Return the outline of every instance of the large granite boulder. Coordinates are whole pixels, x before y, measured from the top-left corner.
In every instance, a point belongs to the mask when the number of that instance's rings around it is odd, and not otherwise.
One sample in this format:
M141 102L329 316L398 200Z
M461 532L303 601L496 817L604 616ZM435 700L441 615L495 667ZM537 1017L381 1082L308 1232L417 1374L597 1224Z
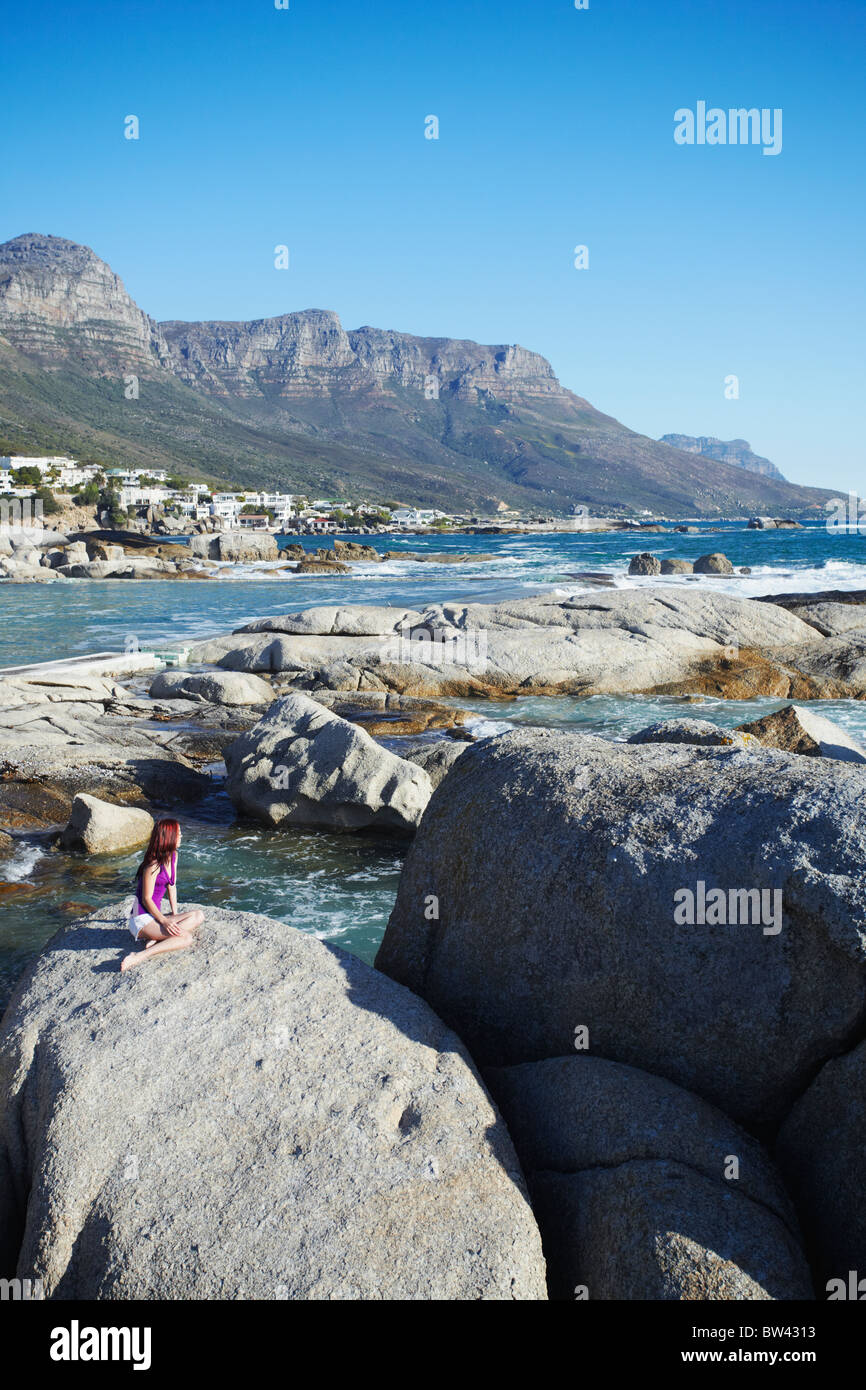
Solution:
M722 553L716 552L701 556L693 564L693 573L701 574L730 575L734 573L734 567L730 560Z
M260 721L226 750L229 795L240 811L273 826L304 825L345 829L374 828L409 833L418 826L433 788L426 771L379 746L361 727L339 717L304 695L294 694L275 701Z
M641 552L631 558L628 570L629 575L644 576L655 576L660 574L662 568L661 563L657 556L649 552Z
M820 601L787 606L788 610L814 627L825 636L840 636L847 632L866 628L866 609L860 604Z
M676 1085L637 1069L582 1054L487 1071L485 1077L505 1119L525 1173L544 1242L551 1297L573 1299L578 1288L591 1299L715 1300L812 1298L812 1289L793 1207L769 1158L758 1142L711 1105Z
M0 1044L0 1276L42 1279L46 1297L73 1299L509 1300L546 1298L539 1236L513 1147L464 1047L422 1001L347 953L266 917L209 908L194 947L121 975L115 966L130 943L123 907L96 914L57 934L21 982L6 1014Z
M776 1156L796 1203L814 1264L817 1285L826 1295L834 1293L836 1298L849 1298L849 1274L856 1271L855 1284L866 1277L866 1206L863 1193L866 1186L866 1042L862 1042L847 1054L828 1061L791 1111L779 1133ZM827 1287L830 1280L843 1281L845 1292ZM866 1283L858 1291L858 1299L866 1293Z
M116 805L79 792L73 801L69 820L61 836L61 843L68 848L81 849L92 854L121 853L147 844L154 826L153 817L146 811L132 807Z
M780 607L686 586L580 593L570 597L543 595L492 604L450 602L430 605L406 634L394 609L365 607L355 618L349 609L323 607L283 619L286 631L269 626L195 644L189 661L235 670L290 672L299 689L386 690L420 697L517 694L698 693L722 666L732 694L789 693L796 678L796 655L825 642L816 629ZM783 648L795 664L790 670L759 654ZM748 689L734 689L731 683L744 668L751 675Z
M518 730L468 748L434 794L402 872L397 897L376 965L420 994L461 1034L480 1065L504 1065L571 1053L576 1027L587 1027L593 1053L658 1073L703 1095L742 1123L766 1128L778 1122L822 1062L849 1045L862 1026L866 960L866 771L780 752L661 744L629 746L577 734L545 730Z
M862 626L836 636L831 636L815 644L793 650L789 648L778 648L776 654L781 661L795 666L804 682L801 689L793 688L789 694L797 699L832 698L866 698L866 627Z
M196 558L216 561L220 559L219 536L206 533L191 535L189 543L189 553Z
M279 550L275 537L268 531L225 531L215 535L204 534L190 537L189 549L191 556L236 563L249 563L263 561L273 561L279 559Z
M149 693L153 699L188 699L222 705L256 705L269 704L274 698L273 689L264 679L248 673L220 671L210 672L191 672L180 670L166 670L158 674L151 683Z
M372 546L355 542L345 541L335 538L333 542L333 554L336 559L345 562L379 563L382 559L380 553Z

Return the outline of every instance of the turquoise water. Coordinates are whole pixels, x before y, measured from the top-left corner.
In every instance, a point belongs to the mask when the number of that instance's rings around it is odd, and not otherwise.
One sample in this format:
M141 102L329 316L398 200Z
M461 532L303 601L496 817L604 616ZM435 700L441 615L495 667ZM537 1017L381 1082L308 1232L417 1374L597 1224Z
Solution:
M866 588L866 537L829 535L822 526L794 532L751 532L735 528L698 535L602 535L374 538L378 549L490 553L493 557L457 567L399 561L357 567L352 576L322 579L265 578L251 569L209 582L72 581L64 585L0 584L0 666L32 662L102 650L122 650L130 633L143 645L226 632L254 618L324 603L386 603L418 607L443 599L491 601L555 587L573 593L587 587L573 576L580 571L602 572L618 585L705 583L743 596L825 588ZM177 810L185 829L180 882L180 900L262 912L281 922L333 941L372 961L394 900L405 843L377 836L301 831L273 832L237 823L218 776L212 794L197 806ZM20 838L11 857L0 863L0 1007L5 1002L23 966L63 922L128 893L138 856L97 860L53 850L42 836ZM780 707L780 700L734 701L598 696L587 699L530 697L511 701L454 701L474 712L476 734L493 738L516 723L569 728L621 739L659 719L680 715L707 718L728 728ZM735 564L752 566L753 576L714 580L628 580L628 557L643 549L691 560L710 550L723 550ZM866 741L866 701L822 701L820 710ZM118 935L118 960L131 941Z

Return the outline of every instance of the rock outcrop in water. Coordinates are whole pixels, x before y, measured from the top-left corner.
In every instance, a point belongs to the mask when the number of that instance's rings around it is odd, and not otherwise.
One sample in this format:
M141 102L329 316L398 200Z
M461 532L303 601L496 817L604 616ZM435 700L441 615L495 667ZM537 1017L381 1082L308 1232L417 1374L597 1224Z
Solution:
M193 536L190 541L190 552L193 556L213 560L245 564L266 561L276 561L279 557L279 550L275 537L268 531L228 531L215 535Z
M806 756L833 758L841 761L866 764L866 749L849 735L839 725L817 713L813 708L791 705L754 721L739 726L740 732L754 738L763 745Z
M322 607L254 622L230 636L199 643L191 649L190 660L235 670L284 673L298 689L387 690L418 696L645 693L728 695L737 699L762 694L801 698L866 691L866 665L847 680L842 670L823 670L819 653L826 643L815 627L780 607L705 590L649 589L581 593L569 598L547 595L492 604L433 603L416 615L366 606ZM857 633L842 641L857 643Z
M121 976L115 967L130 938L121 909L87 918L58 934L24 977L6 1014L0 1044L0 1276L42 1279L45 1296L60 1299L529 1300L546 1298L541 1244L511 1141L463 1046L423 1002L356 958L266 917L209 908L195 947Z
M74 797L69 821L61 836L61 843L64 847L83 850L91 854L121 853L147 844L154 826L153 817L146 811L105 802L84 793L79 793Z
M295 694L276 700L259 722L226 749L227 791L240 812L277 827L304 825L351 830L369 828L411 833L420 821L433 788L424 769L383 749L362 729L336 715L305 695Z
M0 819L10 827L36 828L67 823L76 794L83 791L106 802L133 805L164 805L166 801L195 801L212 789L212 782L178 749L172 748L154 731L134 727L142 712L137 701L124 687L110 677L88 676L73 668L0 679ZM158 707L143 700L150 718Z

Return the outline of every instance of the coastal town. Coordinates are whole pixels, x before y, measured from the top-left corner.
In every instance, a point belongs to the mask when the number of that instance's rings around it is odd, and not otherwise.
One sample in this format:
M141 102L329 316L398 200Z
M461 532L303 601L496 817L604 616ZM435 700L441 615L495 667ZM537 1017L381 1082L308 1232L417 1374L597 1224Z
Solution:
M323 534L347 531L442 530L470 525L491 525L491 518L368 500L323 499L283 491L221 490L214 486L169 475L165 470L105 468L102 464L81 462L66 455L40 456L0 455L0 497L33 503L40 499L46 512L66 502L95 505L99 503L114 513L117 522L123 512L129 519L149 512L176 524L168 527L179 532L194 523L214 523L227 529L272 531L277 534L299 533ZM525 524L552 522L554 517L526 517L505 510L504 518Z
M74 518L75 509L90 508L94 526L107 525L115 529L145 530L178 536L203 531L266 532L275 535L311 535L429 533L526 533L536 531L644 531L684 528L669 516L654 516L648 509L633 517L595 517L588 506L575 503L566 517L499 507L495 516L402 505L394 501L329 499L282 491L230 490L173 475L162 469L118 469L64 455L0 455L0 529L28 524L28 518L54 518L54 524ZM799 523L789 518L750 517L749 528L797 527ZM93 529L82 523L77 529Z

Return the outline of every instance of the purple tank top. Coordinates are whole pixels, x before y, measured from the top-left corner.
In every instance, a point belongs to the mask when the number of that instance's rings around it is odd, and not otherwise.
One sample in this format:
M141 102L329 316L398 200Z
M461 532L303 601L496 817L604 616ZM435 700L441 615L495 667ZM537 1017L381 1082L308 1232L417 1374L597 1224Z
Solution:
M160 864L154 886L152 897L156 908L160 911L162 902L167 886L175 884L176 851L172 856L171 876L170 877L164 865ZM141 902L141 871L136 877L136 915L147 915L147 910Z

